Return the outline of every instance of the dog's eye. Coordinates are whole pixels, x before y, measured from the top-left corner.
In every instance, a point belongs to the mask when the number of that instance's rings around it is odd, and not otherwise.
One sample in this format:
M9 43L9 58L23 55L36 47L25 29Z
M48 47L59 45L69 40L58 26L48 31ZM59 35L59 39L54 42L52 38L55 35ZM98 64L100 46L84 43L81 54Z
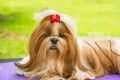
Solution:
M58 35L63 38L65 36L63 35Z
M48 37L50 35L47 34L45 35L44 36L44 37Z

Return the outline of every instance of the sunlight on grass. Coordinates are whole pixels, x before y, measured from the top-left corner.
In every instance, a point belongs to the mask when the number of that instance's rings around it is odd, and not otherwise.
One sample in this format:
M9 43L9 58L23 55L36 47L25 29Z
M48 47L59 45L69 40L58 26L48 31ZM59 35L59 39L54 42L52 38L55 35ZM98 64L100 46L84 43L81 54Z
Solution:
M46 7L52 8L69 15L74 18L77 23L79 27L78 34L81 36L89 36L88 32L95 32L100 33L103 31L102 35L99 36L120 36L120 31L117 33L115 33L117 28L117 30L120 30L119 21L120 23L120 7L119 9L120 1L118 0L74 0L74 3L73 0L69 0L59 1L54 0L50 1L40 0L33 0L29 1L25 0L8 0L10 1L5 0L1 0L0 6L1 5L0 9L1 13L5 14L11 17L12 17L12 19L8 21L4 21L0 26L3 28L0 28L0 30L6 30L12 32L16 32L24 34L30 34L35 27L36 26L35 24L36 22L32 19L34 14L34 13L38 12L42 9ZM105 34L103 33L109 33L109 35ZM110 31L112 30L113 32L111 33ZM113 28L116 27L115 29ZM87 30L85 29L88 28Z
M77 22L78 28L78 34L81 36L88 36L92 37L105 36L114 36L119 37L120 35L120 0L73 0L57 0L59 1L53 0L8 0L1 0L0 3L0 16L1 14L7 17L5 18L0 18L0 31L3 31L16 34L21 34L25 36L29 36L34 29L35 29L37 21L33 20L33 15L41 10L46 7L55 9L70 16ZM23 56L27 53L26 48L27 42L26 40L12 39L8 39L1 37L0 36L0 58L10 58L21 57Z
M0 38L0 58L14 58L23 57L27 55L27 41L25 40L20 40L10 39L6 39Z

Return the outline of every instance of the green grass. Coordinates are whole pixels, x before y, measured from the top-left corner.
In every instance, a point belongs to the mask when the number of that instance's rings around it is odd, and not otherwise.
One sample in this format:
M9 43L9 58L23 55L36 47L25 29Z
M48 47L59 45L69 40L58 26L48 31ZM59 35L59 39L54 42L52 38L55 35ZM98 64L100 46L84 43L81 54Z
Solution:
M22 57L28 54L26 54L27 52L27 44L26 46L27 41L25 40L20 40L10 39L6 39L0 38L0 58L15 58Z
M17 34L21 34L27 36L29 36L36 26L36 24L37 22L33 20L33 15L37 12L46 7L55 9L70 16L74 18L78 25L78 34L81 36L118 36L119 38L120 34L120 0L73 0L57 0L59 1L53 0L1 0L0 3L0 14L3 14L9 17L9 19L0 18L0 31L11 32ZM21 57L27 54L27 52L25 48L24 48L27 44L27 40L21 40L17 39L17 40L12 39L8 39L1 37L0 38L0 58L10 58ZM4 44L3 42L4 40Z

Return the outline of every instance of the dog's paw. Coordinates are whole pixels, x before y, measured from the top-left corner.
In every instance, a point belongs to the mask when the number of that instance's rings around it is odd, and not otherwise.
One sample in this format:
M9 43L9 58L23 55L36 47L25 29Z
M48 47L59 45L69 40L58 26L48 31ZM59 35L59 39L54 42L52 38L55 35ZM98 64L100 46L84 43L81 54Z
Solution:
M26 72L19 68L16 68L17 75L21 76L30 77L31 73L30 72Z
M52 77L49 79L47 80L65 80L67 79L57 76L53 77Z

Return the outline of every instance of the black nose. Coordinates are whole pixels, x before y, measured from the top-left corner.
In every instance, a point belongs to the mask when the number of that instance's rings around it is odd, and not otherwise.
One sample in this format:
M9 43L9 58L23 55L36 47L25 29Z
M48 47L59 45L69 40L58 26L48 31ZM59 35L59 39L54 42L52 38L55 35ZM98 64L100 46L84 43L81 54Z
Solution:
M56 38L52 38L51 40L52 44L56 44L58 41L58 39Z

